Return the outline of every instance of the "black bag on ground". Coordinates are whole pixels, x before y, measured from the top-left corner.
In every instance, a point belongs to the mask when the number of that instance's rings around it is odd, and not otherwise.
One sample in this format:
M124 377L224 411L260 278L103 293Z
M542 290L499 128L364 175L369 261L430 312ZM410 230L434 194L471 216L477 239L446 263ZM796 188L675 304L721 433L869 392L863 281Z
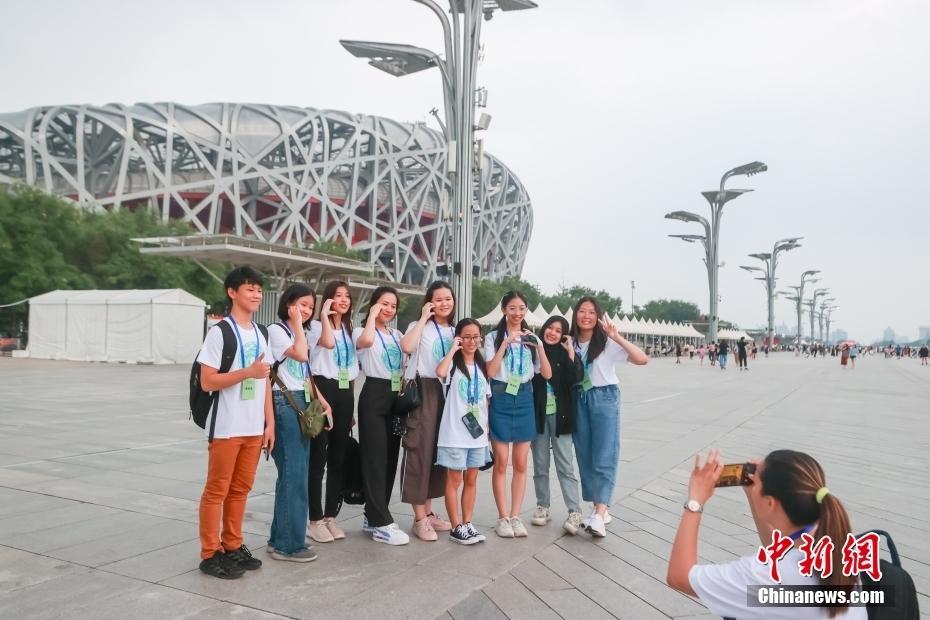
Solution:
M198 427L205 428L207 419L212 411L211 425L209 431L208 440L212 442L219 399L219 391L207 392L201 388L201 364L195 359L191 368L189 380L189 397L190 417ZM223 343L219 373L228 373L233 364L237 349L237 342L230 323L224 319L217 324L223 336ZM268 338L267 327L258 323L258 328L263 335L267 344Z
M919 606L916 589L913 579L901 565L900 557L895 544L889 533L883 530L876 529L871 531L885 538L889 551L891 561L880 559L882 578L879 582L873 581L867 574L859 574L864 587L878 585L886 588L893 596L893 606L882 607L874 606L866 606L869 620L917 620L919 616Z
M361 453L358 441L354 437L350 436L346 445L343 468L344 477L341 498L343 502L347 504L360 505L365 502L361 461Z

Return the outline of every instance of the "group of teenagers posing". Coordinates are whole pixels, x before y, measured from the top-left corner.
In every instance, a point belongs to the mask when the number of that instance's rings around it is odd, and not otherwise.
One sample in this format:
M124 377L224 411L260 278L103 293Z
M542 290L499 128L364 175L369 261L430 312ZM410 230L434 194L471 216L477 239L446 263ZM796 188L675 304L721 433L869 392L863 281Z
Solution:
M223 336L217 327L209 329L199 356L202 389L219 392L205 488L200 505L201 571L219 578L235 578L262 565L242 542L242 520L261 452L272 457L277 468L274 513L267 549L273 559L306 562L317 558L306 538L325 544L346 537L336 520L345 479L345 454L357 421L365 505L362 529L376 541L398 546L410 542L391 514L389 507L402 446L400 488L402 501L413 506L413 534L424 541L437 541L439 532L448 532L452 541L468 545L486 540L472 523L479 470L491 466L493 495L500 515L494 532L502 538L526 537L528 532L520 518L531 450L537 505L531 522L544 526L550 519L549 472L552 453L568 515L562 527L572 535L583 529L595 536L604 536L619 460L620 391L615 366L619 362L646 365L649 356L619 333L592 298L584 297L575 305L571 325L561 316L550 317L536 336L526 324L527 300L520 292L510 291L501 300L502 319L484 338L475 318L455 318L455 297L449 283L437 280L425 292L420 317L403 332L391 326L397 314L398 293L389 286L373 290L361 325L352 326L353 300L349 285L339 280L326 284L316 320L316 293L305 284L292 284L281 295L277 313L280 321L267 327L267 339L252 317L262 303L262 275L246 266L229 273L224 284L232 306L228 317L237 338L236 356L229 373L219 373ZM325 430L312 440L302 436L295 406L306 407L311 397L321 400L327 420ZM393 405L405 380L416 379L421 401L398 428ZM443 497L449 520L436 515L431 501ZM365 378L356 404L354 383L361 371ZM581 518L581 500L592 504L589 516ZM273 370L289 394L268 379ZM580 483L574 472L573 450L577 458ZM507 466L513 468L508 495Z

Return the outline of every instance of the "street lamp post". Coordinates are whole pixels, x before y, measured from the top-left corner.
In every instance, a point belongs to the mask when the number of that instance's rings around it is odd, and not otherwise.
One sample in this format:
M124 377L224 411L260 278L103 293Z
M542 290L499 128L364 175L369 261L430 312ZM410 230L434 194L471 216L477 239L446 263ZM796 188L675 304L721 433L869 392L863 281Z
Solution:
M832 314L833 311L839 309L841 306L829 306L825 309L826 337L828 343L830 339L830 329Z
M708 341L713 342L717 340L718 313L719 232L723 206L728 202L752 190L748 189L725 189L726 182L730 177L742 175L751 176L768 170L766 164L757 161L737 167L726 172L721 178L718 190L705 191L701 193L709 203L711 211L710 221L699 215L685 211L677 211L666 214L665 218L688 222L696 222L702 225L705 233L703 237L699 235L668 235L689 242L701 240L705 250L705 262L708 274L709 294L709 312Z
M475 129L487 129L487 123L475 126L476 75L480 45L481 18L491 19L495 10L509 11L536 8L537 4L530 0L449 0L451 20L434 0L414 0L430 9L440 21L443 34L445 59L432 51L407 45L343 40L339 42L353 55L369 59L369 64L395 76L403 76L437 66L442 74L445 124L440 123L447 143L447 172L451 178L451 213L449 222L452 234L452 263L451 278L459 315L467 316L471 313L474 216L481 203L474 182L474 169L482 162L476 162L474 136Z
M830 302L835 301L835 298L830 297L826 297L821 300L820 311L818 314L818 325L821 343L826 344L826 340L824 340L824 321L827 307L828 307Z
M813 283L820 280L808 279L821 271L819 270L808 270L802 273L800 286L793 287L796 291L796 298L791 298L796 301L797 321L797 335L796 356L800 355L801 342L802 336L802 310L804 287L807 282ZM813 332L811 336L813 340Z
M808 301L810 318L811 332L811 337L812 345L815 338L815 319L817 299L827 294L829 290L828 288L817 288L813 293L812 298Z
M767 297L767 340L769 348L773 345L774 331L774 302L775 296L777 259L780 253L801 247L798 242L802 237L781 239L773 245L772 252L752 254L748 255L763 262L764 268L759 267L741 266L743 270L762 273L764 277L756 279L762 280L766 289Z

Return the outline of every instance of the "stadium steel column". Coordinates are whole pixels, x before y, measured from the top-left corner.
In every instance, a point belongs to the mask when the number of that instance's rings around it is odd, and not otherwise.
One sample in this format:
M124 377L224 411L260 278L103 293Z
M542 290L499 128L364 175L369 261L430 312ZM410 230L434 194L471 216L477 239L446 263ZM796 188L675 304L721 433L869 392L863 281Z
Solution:
M529 0L449 0L452 23L434 0L413 0L431 9L442 25L446 59L428 50L405 45L356 41L340 41L351 54L370 59L369 64L398 77L435 66L443 73L446 122L443 129L448 144L447 167L452 186L450 226L452 233L452 284L460 316L470 316L472 291L474 238L474 216L481 198L475 194L474 172L476 165L474 135L475 128L474 114L476 90L476 74L480 44L481 17L490 20L495 10L509 11L536 8L536 3Z
M759 267L741 266L744 270L764 273L764 278L760 278L765 284L767 295L767 340L769 348L773 345L774 329L774 301L775 295L777 259L779 253L800 247L798 241L803 238L787 238L775 242L771 253L760 253L748 255L759 260L765 265L764 269Z
M723 206L728 202L752 190L748 189L725 189L725 183L729 177L743 175L750 176L767 170L766 164L757 161L729 170L721 177L719 190L701 192L711 207L711 217L710 221L697 214L685 211L677 211L666 214L665 218L688 222L699 222L703 227L706 235L668 235L672 237L679 238L687 242L702 241L705 249L705 263L707 268L710 300L709 309L708 342L715 342L717 338L717 330L719 318L717 314L718 302L719 234Z

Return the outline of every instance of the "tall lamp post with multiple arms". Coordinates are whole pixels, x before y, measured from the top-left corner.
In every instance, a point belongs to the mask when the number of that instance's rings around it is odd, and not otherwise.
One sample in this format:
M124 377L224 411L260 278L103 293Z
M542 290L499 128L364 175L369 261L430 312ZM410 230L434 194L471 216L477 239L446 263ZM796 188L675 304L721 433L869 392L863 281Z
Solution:
M818 325L821 343L825 345L828 344L824 338L824 321L827 308L831 302L836 300L832 297L824 297L821 301L820 310L818 313Z
M820 280L810 278L821 270L808 270L802 273L801 278L800 286L794 286L790 288L795 289L795 298L789 298L796 302L797 322L797 331L796 356L800 355L801 342L802 336L802 321L803 299L804 288L806 283L812 283ZM813 332L811 336L813 339Z
M537 4L530 0L448 0L451 19L434 0L413 0L431 9L442 25L445 58L429 50L408 45L346 40L339 41L352 55L369 59L369 64L392 75L399 77L437 66L442 75L445 123L440 123L448 146L447 171L451 179L452 285L461 315L466 316L471 313L473 248L474 244L474 212L480 204L480 197L475 196L474 168L482 162L476 162L474 135L475 129L487 129L487 122L475 126L476 74L480 45L481 17L490 20L496 10L509 11L536 8Z
M763 281L767 296L767 340L769 348L773 345L774 329L774 301L776 294L776 273L778 254L800 247L798 242L803 238L785 238L774 243L771 253L757 253L748 255L759 260L763 263L764 267L740 266L744 270L763 273L763 277L756 278Z
M698 222L704 229L704 235L668 235L688 242L701 241L705 250L704 260L708 273L709 295L709 310L708 341L715 342L717 338L718 320L718 294L717 290L719 262L719 232L723 206L728 202L752 190L748 189L725 189L726 182L730 177L742 175L751 176L767 170L767 165L757 161L727 171L721 178L718 190L701 192L710 205L711 214L710 221L694 212L678 211L667 213L664 218L688 222Z
M815 328L816 308L818 297L822 297L829 292L829 288L819 288L815 289L810 300L806 302L809 306L810 321L811 329L811 335L812 345L815 338Z
M825 310L826 336L826 341L829 342L830 336L830 329L832 314L834 310L840 309L840 306L832 305L834 306L827 306Z

